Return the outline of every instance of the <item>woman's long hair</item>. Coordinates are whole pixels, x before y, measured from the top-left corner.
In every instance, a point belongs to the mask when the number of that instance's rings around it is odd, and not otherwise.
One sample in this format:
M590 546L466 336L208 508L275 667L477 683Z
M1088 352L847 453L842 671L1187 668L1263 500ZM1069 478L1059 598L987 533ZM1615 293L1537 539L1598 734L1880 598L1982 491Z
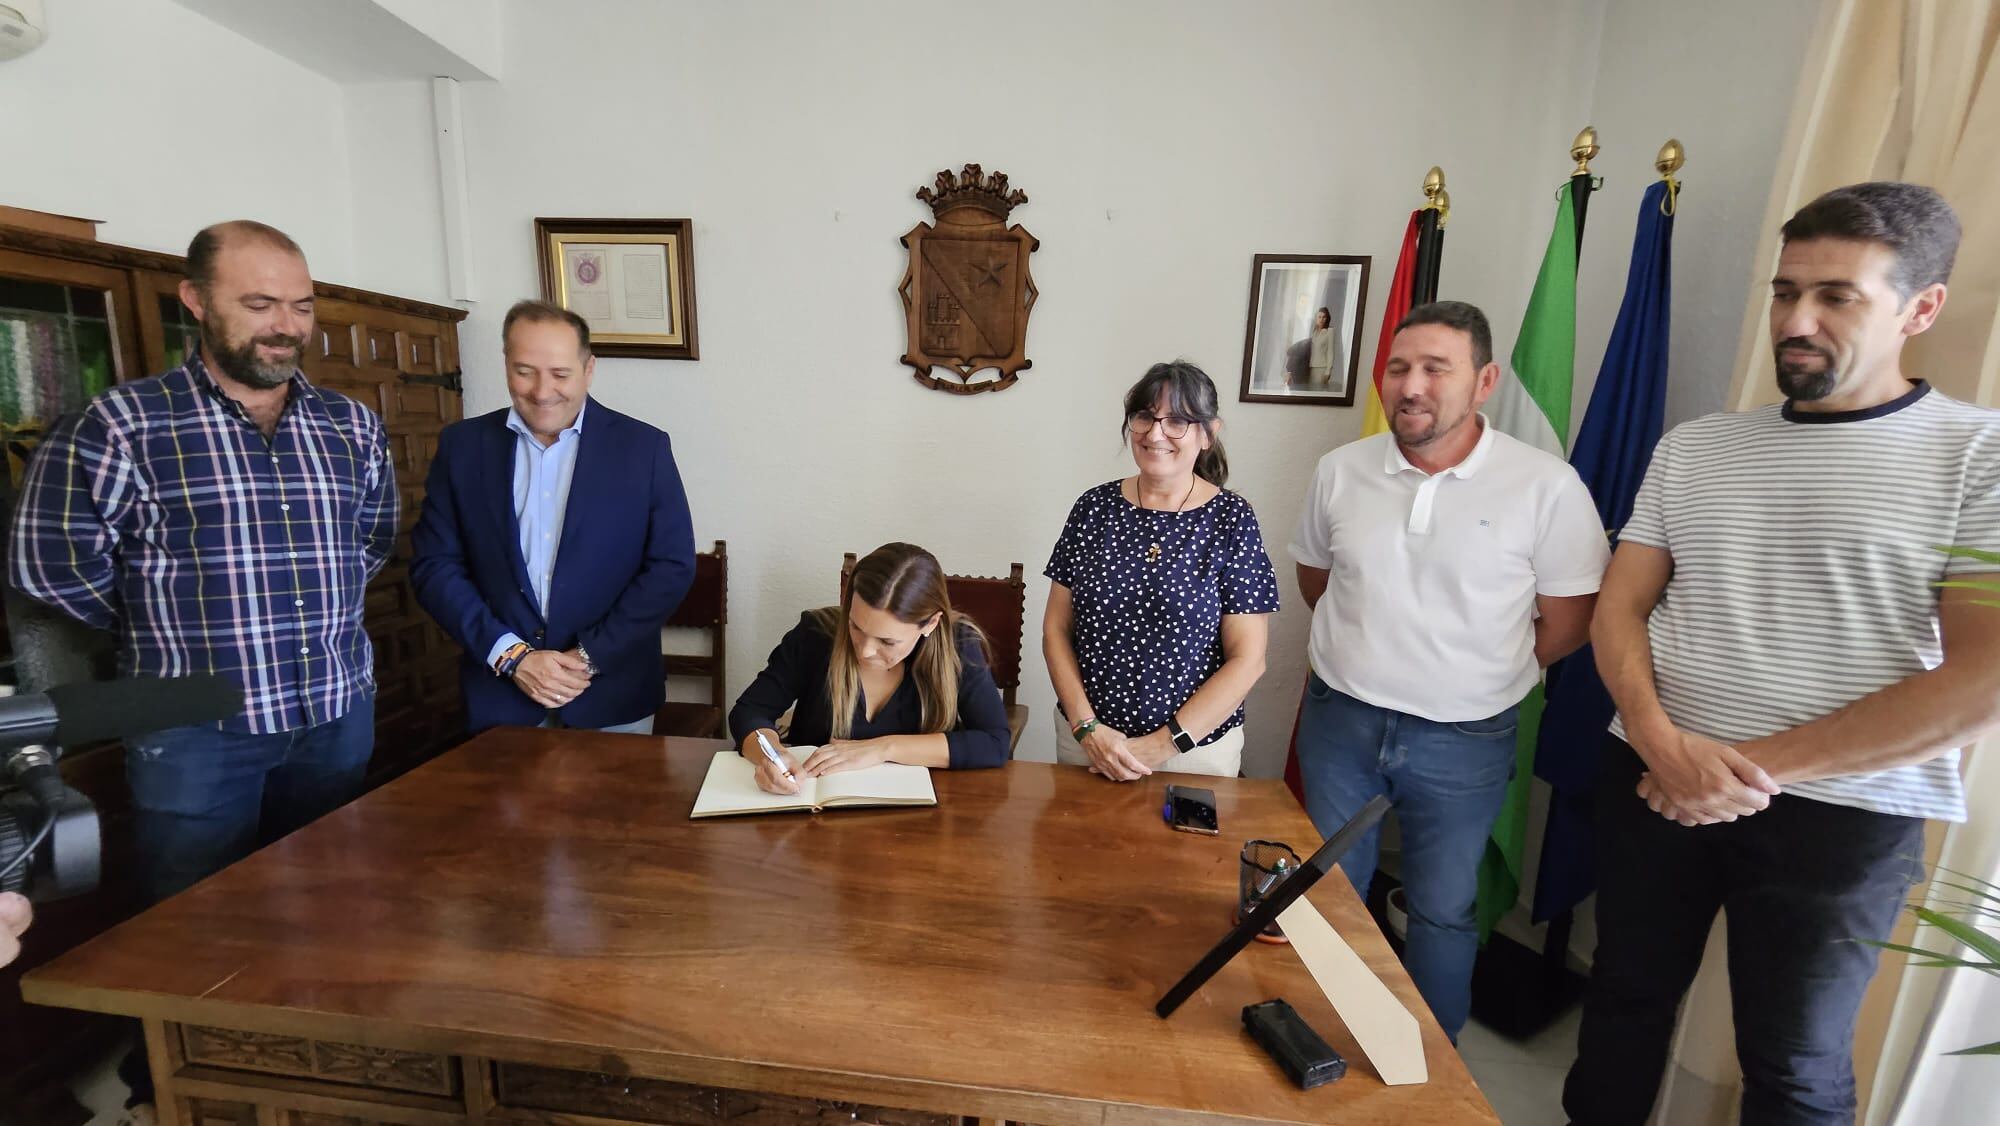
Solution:
M1197 365L1184 361L1154 364L1127 393L1124 400L1125 420L1121 427L1121 436L1130 441L1129 422L1137 413L1153 410L1164 389L1171 413L1196 421L1208 438L1211 446L1198 455L1194 469L1196 475L1220 488L1225 487L1228 465L1221 441L1216 435L1215 423L1219 420L1218 394L1212 381Z
M860 560L853 569L844 602L814 612L815 622L830 633L833 647L825 685L832 712L832 739L850 739L854 716L862 701L860 671L850 632L850 608L856 598L906 624L919 625L936 615L940 623L928 638L922 639L907 659L920 697L923 734L947 732L959 726L958 699L962 669L957 640L962 630L969 630L984 647L985 639L974 622L952 610L943 569L932 554L919 546L898 542L883 545Z

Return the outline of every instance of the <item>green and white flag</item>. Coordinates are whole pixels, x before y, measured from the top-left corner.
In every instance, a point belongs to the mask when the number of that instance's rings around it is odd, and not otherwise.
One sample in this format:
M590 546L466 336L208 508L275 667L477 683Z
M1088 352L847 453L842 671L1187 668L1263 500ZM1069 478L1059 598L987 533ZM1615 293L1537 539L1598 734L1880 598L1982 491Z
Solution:
M1503 432L1566 460L1574 370L1577 239L1571 183L1560 188L1556 220L1507 371L1486 408L1487 417ZM1524 858L1528 800L1545 691L1539 682L1520 705L1515 768L1504 805L1494 825L1478 873L1477 913L1482 941L1518 899Z
M1566 181L1559 191L1558 213L1507 370L1485 410L1490 420L1503 432L1562 458L1566 456L1570 427L1574 369L1577 248L1572 187Z

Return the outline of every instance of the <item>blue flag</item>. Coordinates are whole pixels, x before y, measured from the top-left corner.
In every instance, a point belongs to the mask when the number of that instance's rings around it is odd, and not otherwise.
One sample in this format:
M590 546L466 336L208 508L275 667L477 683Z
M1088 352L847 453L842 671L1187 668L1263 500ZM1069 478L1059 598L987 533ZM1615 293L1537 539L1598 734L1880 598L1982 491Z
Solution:
M1629 514L1663 424L1670 316L1670 268L1674 205L1666 182L1656 182L1645 193L1640 210L1625 294L1570 460L1593 495L1606 529L1614 541ZM1600 756L1614 712L1613 702L1597 673L1589 645L1549 669L1534 772L1553 788L1538 872L1532 918L1538 922L1574 907L1594 889L1591 804Z

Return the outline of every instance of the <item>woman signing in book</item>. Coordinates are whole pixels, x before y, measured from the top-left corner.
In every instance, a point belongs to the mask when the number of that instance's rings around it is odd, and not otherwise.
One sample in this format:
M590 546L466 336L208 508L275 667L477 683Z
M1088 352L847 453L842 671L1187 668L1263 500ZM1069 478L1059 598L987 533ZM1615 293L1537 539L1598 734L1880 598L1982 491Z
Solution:
M769 793L798 793L797 775L815 776L891 762L954 769L999 766L1010 756L1010 734L1002 698L991 673L983 635L970 619L951 610L943 570L931 552L907 543L887 543L855 564L844 605L805 612L772 653L767 664L731 710L728 723L742 755L757 767L757 784ZM776 722L788 707L793 709L789 742L811 753L796 754L779 739ZM764 753L760 736L786 765L783 770Z

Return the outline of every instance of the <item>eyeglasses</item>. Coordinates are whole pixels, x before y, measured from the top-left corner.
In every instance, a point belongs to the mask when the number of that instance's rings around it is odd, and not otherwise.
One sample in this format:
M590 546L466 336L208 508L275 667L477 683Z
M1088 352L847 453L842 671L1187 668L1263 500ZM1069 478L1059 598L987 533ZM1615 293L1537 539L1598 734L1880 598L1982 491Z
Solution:
M1194 420L1179 416L1171 415L1160 418L1147 411L1141 411L1129 416L1126 428L1135 436L1142 436L1151 432L1157 424L1167 438L1174 439L1184 438L1194 424Z

